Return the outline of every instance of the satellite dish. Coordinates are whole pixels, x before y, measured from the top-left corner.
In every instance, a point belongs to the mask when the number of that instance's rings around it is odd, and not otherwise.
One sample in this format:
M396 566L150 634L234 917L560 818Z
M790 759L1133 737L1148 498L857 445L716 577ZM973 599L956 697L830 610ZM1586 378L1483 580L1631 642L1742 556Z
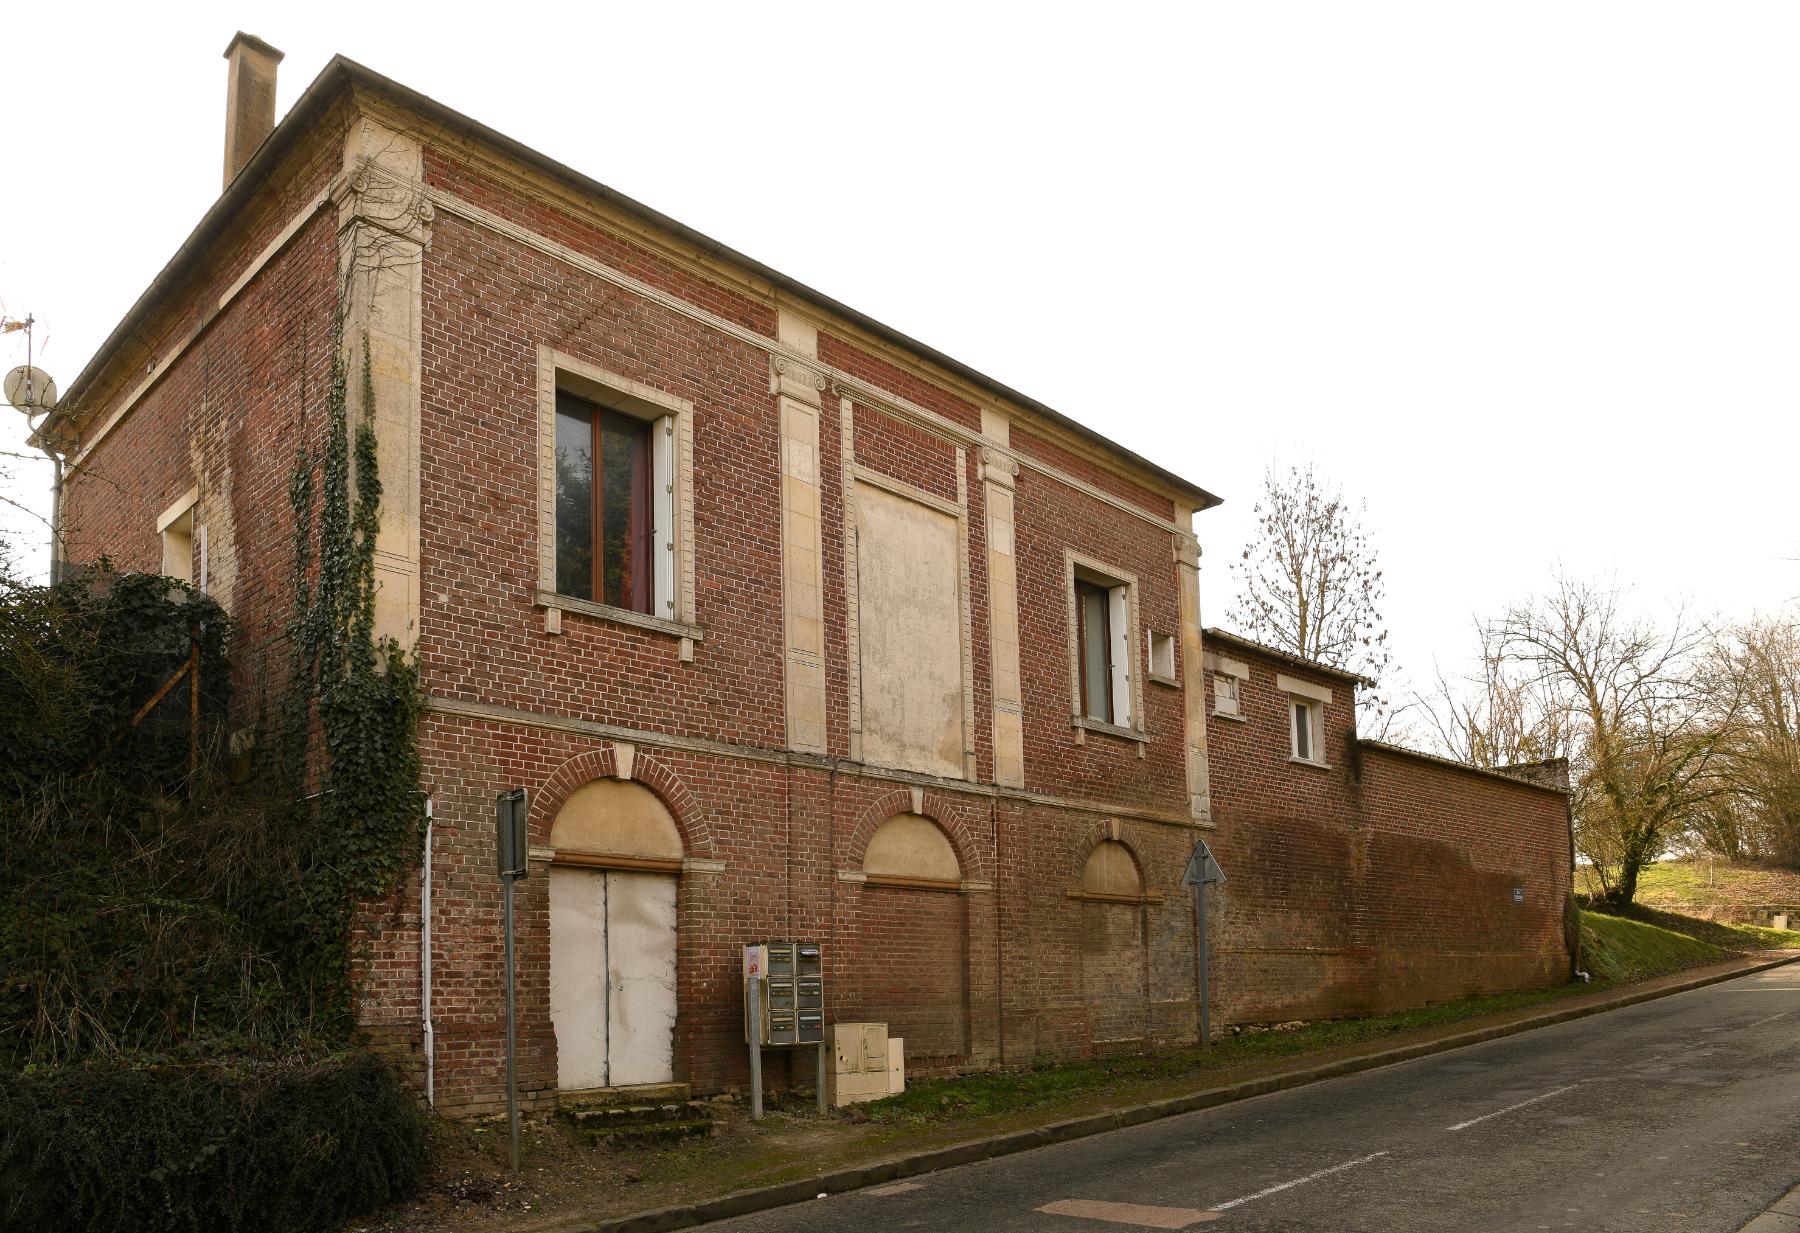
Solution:
M8 373L4 380L4 393L9 404L29 416L47 412L56 404L57 390L54 382L43 370L30 366L19 366Z

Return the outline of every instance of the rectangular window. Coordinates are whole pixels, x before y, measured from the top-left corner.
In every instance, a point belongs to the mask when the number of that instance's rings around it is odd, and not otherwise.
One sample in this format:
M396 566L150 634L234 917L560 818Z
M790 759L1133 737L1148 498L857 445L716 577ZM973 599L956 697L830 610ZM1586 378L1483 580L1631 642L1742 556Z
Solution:
M160 573L190 583L194 580L196 536L196 505L199 491L196 486L165 509L155 523L161 542ZM200 527L198 536L200 548L201 587L205 586L205 547L204 527Z
M559 390L556 401L555 456L556 520L556 587L557 593L648 615L669 616L655 610L655 593L672 585L671 570L667 562L659 569L654 562L657 530L652 493L653 470L666 469L667 448L652 451L652 423L609 410Z
M1075 596L1077 682L1080 714L1088 719L1120 727L1131 727L1133 712L1131 672L1132 650L1129 586L1074 578Z
M1292 741L1293 757L1303 761L1318 761L1316 754L1316 703L1293 697L1290 701L1292 718Z

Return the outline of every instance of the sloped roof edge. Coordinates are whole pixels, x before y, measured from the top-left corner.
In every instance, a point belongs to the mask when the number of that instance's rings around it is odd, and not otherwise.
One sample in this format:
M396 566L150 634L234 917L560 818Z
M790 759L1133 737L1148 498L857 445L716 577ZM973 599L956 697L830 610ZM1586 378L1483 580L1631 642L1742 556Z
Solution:
M390 95L405 106L450 129L457 130L674 235L690 245L743 268L762 279L1043 418L1193 499L1201 510L1221 504L1221 498L1042 403L599 182L419 92L338 54L323 68L92 357L68 389L61 405L78 407L81 397L158 302L178 285L206 249L223 231L309 124L342 89L359 86Z

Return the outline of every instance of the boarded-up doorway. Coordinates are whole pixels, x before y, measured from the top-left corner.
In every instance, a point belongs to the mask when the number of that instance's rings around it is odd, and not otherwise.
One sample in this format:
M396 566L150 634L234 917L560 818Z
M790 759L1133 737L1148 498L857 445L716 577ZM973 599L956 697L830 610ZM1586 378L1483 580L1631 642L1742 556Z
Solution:
M577 790L564 805L552 827L553 863L549 872L550 960L550 1012L557 1045L558 1088L572 1090L668 1082L674 1079L674 1032L677 1010L677 894L682 842L672 817L651 791L627 781L597 780Z
M1088 1012L1092 1040L1097 1046L1142 1041L1147 1035L1149 1010L1145 937L1145 909L1142 882L1135 860L1124 844L1107 839L1091 852L1083 871L1080 894L1081 927L1080 948L1083 999Z
M551 1012L558 1042L558 1088L580 1089L666 1082L673 1080L673 1032L676 1009L675 926L676 880L669 875L553 865L550 871Z

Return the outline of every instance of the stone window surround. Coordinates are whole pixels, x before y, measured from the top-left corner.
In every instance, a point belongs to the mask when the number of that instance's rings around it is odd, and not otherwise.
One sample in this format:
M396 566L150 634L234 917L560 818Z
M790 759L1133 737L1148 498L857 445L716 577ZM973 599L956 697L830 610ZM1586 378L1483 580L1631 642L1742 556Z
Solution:
M1145 723L1142 680L1145 674L1139 671L1144 653L1139 627L1140 623L1138 584L1136 576L1100 560L1065 548L1064 590L1066 605L1066 638L1070 686L1071 724L1076 744L1084 744L1086 732L1096 732L1139 742L1139 757L1144 756L1143 744L1149 740ZM1127 680L1132 722L1128 725L1111 724L1089 718L1084 712L1081 691L1079 632L1075 585L1077 578L1110 588L1122 587L1126 590L1127 630Z
M542 344L538 347L537 439L538 568L534 604L545 611L545 633L560 634L563 611L664 634L680 639L680 659L691 663L694 643L704 638L695 609L695 563L693 503L693 403ZM673 419L672 505L674 525L673 619L666 619L555 593L555 412L557 391L573 393L609 409L653 422L666 416Z
M1181 682L1174 672L1176 635L1155 630L1151 630L1147 641L1148 654L1148 664L1147 679L1152 683L1175 688L1181 688ZM1157 650L1160 641L1168 649L1169 672L1158 671L1157 660Z
M1282 674L1276 674L1277 689L1289 697L1288 724L1292 742L1292 700L1297 699L1308 703L1312 722L1311 745L1312 757L1302 758L1293 753L1289 760L1293 763L1327 769L1329 764L1322 755L1324 728L1324 708L1333 702L1333 692L1328 688Z
M1229 659L1207 651L1204 655L1204 669L1214 676L1213 702L1210 712L1213 716L1238 722L1248 722L1242 710L1242 691L1251 676L1248 664L1240 660ZM1218 707L1216 680L1220 675L1237 681L1238 693L1236 710L1225 710Z
M158 517L155 524L162 554L161 572L188 582L194 581L193 557L195 546L204 543L204 528L195 524L193 516L198 503L199 491L197 486L191 486L182 496L168 506ZM183 535L187 541L185 555L187 559L175 563L170 560L172 550ZM205 590L204 548L201 548L202 557L200 590ZM175 529L185 518L188 524L185 533ZM179 564L180 570L171 568L171 564Z

